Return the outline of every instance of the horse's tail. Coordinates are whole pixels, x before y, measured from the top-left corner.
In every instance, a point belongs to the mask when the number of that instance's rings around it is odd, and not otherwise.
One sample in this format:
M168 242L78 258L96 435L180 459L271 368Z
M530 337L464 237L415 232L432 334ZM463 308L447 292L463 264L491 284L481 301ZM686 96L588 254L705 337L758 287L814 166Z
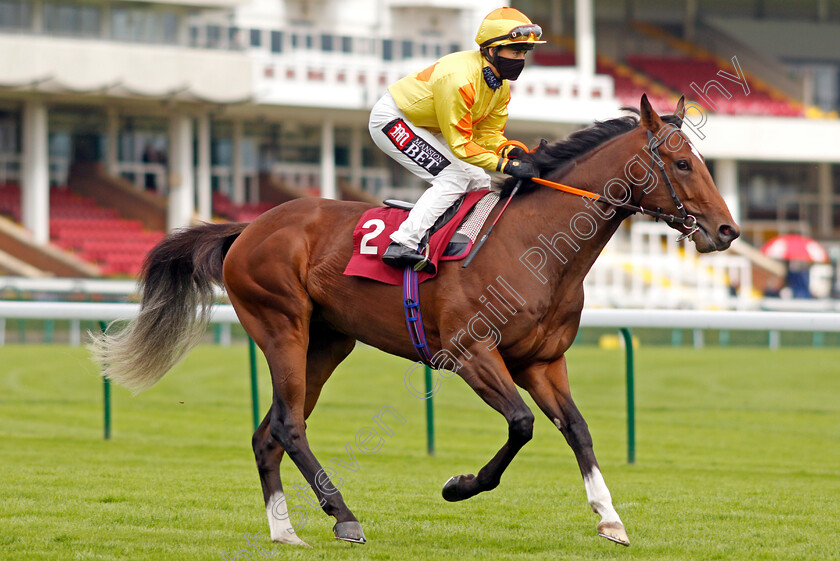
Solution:
M93 341L89 347L104 376L136 393L146 390L155 384L199 342L209 322L215 297L214 284L223 285L222 270L223 261L229 247L248 224L242 223L206 224L174 231L152 249L146 257L140 276L141 305L139 315L123 329L113 333L91 334Z

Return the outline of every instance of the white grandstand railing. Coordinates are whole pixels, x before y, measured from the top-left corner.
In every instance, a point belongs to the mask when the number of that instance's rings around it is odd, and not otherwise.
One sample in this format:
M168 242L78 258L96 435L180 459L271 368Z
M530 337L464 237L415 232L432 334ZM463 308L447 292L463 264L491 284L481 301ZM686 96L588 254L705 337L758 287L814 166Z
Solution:
M619 308L741 309L759 309L763 301L753 295L752 266L746 257L718 253L699 255L691 243L679 244L674 230L662 223L640 221L632 224L629 235L618 235L611 240L595 263L585 280L587 306Z
M722 255L709 256L698 259L676 256L656 256L644 253L624 253L609 251L599 257L585 281L586 299L587 306L606 307L705 309L758 309L762 300L752 297L751 266L745 258ZM737 278L735 287L731 284Z
M336 178L350 182L358 181L363 189L383 200L396 196L405 196L410 189L403 187L395 187L391 185L391 172L385 168L364 168L356 171L356 178L352 168L348 166L335 166ZM316 163L297 163L280 161L273 163L269 169L272 176L277 178L286 186L301 190L317 188L322 184L321 177L321 165ZM414 195L419 196L422 190Z
M145 190L147 187L146 183L147 179L152 179L152 184L149 188L153 188L160 193L167 193L169 188L168 185L168 169L165 164L152 162L142 162L120 161L116 165L115 171L117 175L132 183L139 190Z
M22 174L21 162L23 156L19 153L0 152L0 184L14 181L16 182L21 180ZM54 185L66 185L70 166L70 158L65 156L51 155L49 158L49 173L50 183Z
M260 103L275 104L286 104L344 109L369 109L383 94L388 86L405 76L434 63L436 59L412 59L384 62L372 56L350 57L346 54L330 53L297 53L274 55L262 52L255 52L250 54L254 61L253 72L256 96ZM610 75L583 76L573 67L532 67L511 87L516 93L509 108L512 119L549 119L553 122L588 122L592 118L606 118L614 114L620 104L615 97L614 80Z

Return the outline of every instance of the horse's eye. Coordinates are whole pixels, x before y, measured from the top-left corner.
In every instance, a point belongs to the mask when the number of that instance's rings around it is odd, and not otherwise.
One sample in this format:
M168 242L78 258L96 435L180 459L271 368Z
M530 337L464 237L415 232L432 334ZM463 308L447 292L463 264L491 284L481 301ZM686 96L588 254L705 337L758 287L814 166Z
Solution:
M686 160L678 160L677 165L678 169L685 171L687 171L691 169L691 167L688 161Z

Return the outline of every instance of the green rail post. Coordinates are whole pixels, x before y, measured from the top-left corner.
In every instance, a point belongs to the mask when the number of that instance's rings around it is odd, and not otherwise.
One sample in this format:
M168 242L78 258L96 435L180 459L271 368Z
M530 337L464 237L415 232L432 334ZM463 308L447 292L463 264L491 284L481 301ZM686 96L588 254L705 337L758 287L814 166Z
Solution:
M255 342L249 336L249 347L250 369L251 389L252 409L254 432L259 427L260 419L257 372L257 359Z
M625 341L626 363L626 383L627 405L627 430L628 452L627 460L629 464L635 463L635 416L634 393L634 362L632 337L629 328L621 328L620 331Z
M53 341L54 329L55 325L55 321L51 319L45 320L44 329L44 343L52 343Z
M435 451L434 418L433 400L432 393L432 378L431 369L427 364L425 367L425 382L426 394L427 396L425 400L426 404L427 445L427 454L434 457Z
M111 403L110 380L106 377L103 376L103 404L104 426L104 440L110 440L111 436ZM100 320L99 325L101 330L104 334L107 328L106 322Z
M103 378L103 388L104 410L104 440L110 440L111 436L111 405L110 380L107 378Z

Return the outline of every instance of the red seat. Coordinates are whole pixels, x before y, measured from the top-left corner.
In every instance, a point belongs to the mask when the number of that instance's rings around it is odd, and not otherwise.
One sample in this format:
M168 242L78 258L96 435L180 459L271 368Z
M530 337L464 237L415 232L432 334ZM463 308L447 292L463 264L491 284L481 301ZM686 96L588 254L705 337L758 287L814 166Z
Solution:
M732 68L721 68L712 60L700 60L688 57L663 57L644 55L629 55L626 59L628 64L670 88L683 93L689 98L701 101L692 86L692 82L699 88L703 88L711 80L717 80L731 97L727 99L725 94L714 87L708 90L708 96L722 114L751 114L785 116L802 116L804 113L802 109L785 100L776 98L773 93L754 84L750 84L750 91L747 95L741 86L719 76L717 71L722 70L732 73Z

